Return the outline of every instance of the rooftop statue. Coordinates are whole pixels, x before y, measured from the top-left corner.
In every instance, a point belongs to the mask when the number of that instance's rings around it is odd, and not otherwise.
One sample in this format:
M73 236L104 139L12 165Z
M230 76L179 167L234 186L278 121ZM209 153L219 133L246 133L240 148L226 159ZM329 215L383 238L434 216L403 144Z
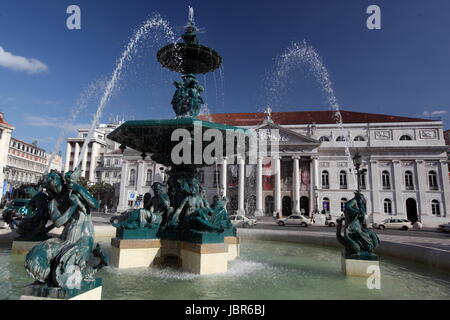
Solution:
M337 229L336 233L338 241L345 247L345 258L350 259L377 260L377 256L373 252L374 249L378 247L380 242L378 237L375 232L367 227L365 219L366 213L366 201L363 195L359 192L355 192L355 197L348 201L345 205L344 219L345 225L343 235L341 234L343 221L340 218L337 222Z
M55 226L64 228L59 238L51 238L33 247L26 257L25 262L25 267L30 276L36 280L35 286L39 284L46 287L55 287L65 289L79 289L88 282L94 282L92 276L98 269L107 264L107 260L101 251L98 244L94 249L94 229L91 217L90 211L99 207L97 200L83 187L78 182L80 171L68 172L64 176L56 171L52 171L45 175L42 182L49 198L48 209L51 220ZM99 258L97 264L92 264L92 257Z

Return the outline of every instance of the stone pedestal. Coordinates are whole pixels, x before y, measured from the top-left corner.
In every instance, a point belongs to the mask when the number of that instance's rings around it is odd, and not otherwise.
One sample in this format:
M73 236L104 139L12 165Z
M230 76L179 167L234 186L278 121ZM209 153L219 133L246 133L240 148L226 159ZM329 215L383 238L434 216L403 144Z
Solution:
M71 289L53 288L49 288L43 285L32 285L25 288L25 293L20 298L20 300L101 300L102 288L102 280L98 277L95 281L89 282L83 282L80 289Z
M188 272L198 274L206 274L225 273L228 269L228 262L229 258L228 247L227 243L203 244L199 244L184 242L183 241L179 255L181 262L182 270Z
M224 241L228 246L228 250L229 260L233 260L239 256L240 254L240 241L239 237L235 237L234 235L233 237L229 236L231 237L226 237L225 236Z
M11 250L13 254L26 254L36 245L41 243L41 241L24 241L14 240L12 244L12 248Z
M342 271L345 275L350 276L367 277L371 276L380 277L380 273L368 268L374 266L379 269L379 260L368 260L350 259L346 259L343 255L341 258L341 265Z
M158 239L119 239L118 237L111 239L111 255L110 262L111 266L121 269L124 268L128 268L149 267L158 256L159 258L161 251L161 241Z

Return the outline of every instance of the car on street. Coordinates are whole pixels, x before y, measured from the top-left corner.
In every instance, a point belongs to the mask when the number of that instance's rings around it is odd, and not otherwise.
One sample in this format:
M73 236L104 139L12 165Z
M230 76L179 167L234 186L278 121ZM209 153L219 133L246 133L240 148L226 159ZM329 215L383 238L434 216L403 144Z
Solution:
M450 234L450 222L446 224L442 224L438 226L437 231L442 232L449 232Z
M404 219L392 218L388 218L379 223L374 223L372 224L373 228L376 228L381 230L388 229L407 230L412 228L413 227L411 221Z
M290 225L297 225L303 227L307 227L314 224L313 223L310 218L308 218L302 215L295 215L295 214L289 216L285 218L281 218L277 219L277 224L281 226Z
M5 220L6 214L11 213L13 218L20 219L22 219L23 216L28 214L30 212L27 208L28 202L29 204L30 199L13 199L10 204L3 210L2 215L3 220Z
M230 220L233 225L233 226L237 227L250 228L256 225L257 224L257 220L255 219L248 218L242 215L230 215Z
M335 227L337 223L336 221L336 217L329 216L327 217L326 217L325 221L325 225L329 227Z

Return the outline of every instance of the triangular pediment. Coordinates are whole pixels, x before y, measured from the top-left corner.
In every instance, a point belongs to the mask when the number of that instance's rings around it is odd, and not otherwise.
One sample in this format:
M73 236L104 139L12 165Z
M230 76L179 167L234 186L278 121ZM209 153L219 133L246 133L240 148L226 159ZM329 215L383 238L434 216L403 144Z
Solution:
M258 138L262 139L274 141L278 141L280 145L299 145L318 146L322 143L315 139L286 128L282 127L274 122L268 121L264 121L262 124L252 129L258 133Z

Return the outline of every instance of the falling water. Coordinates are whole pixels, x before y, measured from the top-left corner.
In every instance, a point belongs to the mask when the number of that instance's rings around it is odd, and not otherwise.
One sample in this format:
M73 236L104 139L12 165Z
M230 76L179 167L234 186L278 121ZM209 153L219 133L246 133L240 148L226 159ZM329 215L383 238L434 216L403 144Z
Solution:
M48 163L45 172L49 172L51 165L56 154L61 151L61 146L65 138L70 132L70 131L75 129L73 125L80 112L83 111L92 100L98 97L99 93L105 88L105 80L97 80L86 87L81 93L74 104L70 113L68 117L64 123L60 133L56 141L54 149L48 160Z
M330 79L330 75L321 58L314 48L308 44L304 39L302 42L293 42L289 48L276 59L276 63L275 72L270 72L270 76L266 76L266 92L268 92L267 101L275 104L280 91L285 87L288 82L288 77L299 65L299 63L307 66L316 79L325 95L327 102L334 112L333 117L342 135L347 143L345 153L349 160L350 167L352 167L353 163L349 149L350 145L350 141L345 134L342 117L337 99L333 89L332 83ZM356 185L355 170L352 169L351 172Z
M80 157L74 167L79 167L80 164L85 154L86 149L98 124L103 111L116 87L119 80L120 80L124 65L128 61L132 60L133 55L137 50L137 45L142 38L148 35L151 30L156 29L162 29L162 34L165 41L175 43L175 35L168 22L162 18L159 14L155 14L153 17L144 22L141 26L135 33L129 42L126 48L117 62L116 67L113 72L110 79L107 84L104 92L102 96L97 110L92 121L87 137L84 142L80 152ZM161 40L158 33L154 33L156 40Z

